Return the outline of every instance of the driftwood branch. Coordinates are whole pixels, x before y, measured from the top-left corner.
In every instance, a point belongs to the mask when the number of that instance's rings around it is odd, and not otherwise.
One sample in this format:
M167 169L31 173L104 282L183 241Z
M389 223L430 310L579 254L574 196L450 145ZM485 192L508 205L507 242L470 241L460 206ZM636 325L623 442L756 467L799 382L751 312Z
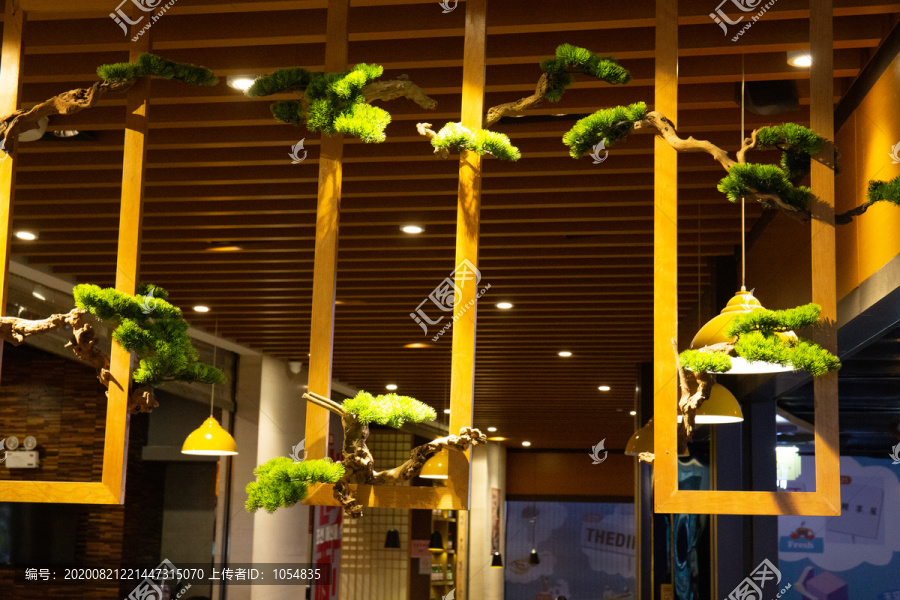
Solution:
M373 484L397 484L411 479L418 476L428 459L445 448L463 452L470 447L487 441L486 436L476 429L470 428L463 428L458 436L452 435L436 439L431 442L412 449L409 459L401 465L390 470L374 473Z
M10 147L5 141L11 137L15 139L24 132L39 128L39 123L43 118L58 114L63 115L73 114L94 106L105 94L125 92L134 85L135 80L120 82L98 82L88 88L80 88L67 91L36 105L28 110L18 110L0 120L0 133L5 149Z
M416 127L419 134L430 140L438 137L437 133L431 129L432 125L431 123L418 123ZM444 147L445 148L435 148L434 153L439 155L440 158L445 159L449 158L450 154L448 148Z
M362 91L368 103L375 100L388 101L398 98L404 97L414 102L421 107L428 110L432 110L437 106L437 102L425 94L424 90L414 83L410 81L406 75L401 75L396 80L384 81L376 81L365 86Z
M544 100L544 96L549 86L549 76L546 72L541 75L536 86L535 92L529 96L515 101L502 104L493 107L488 110L484 122L484 128L489 128L507 114L518 114L539 104Z
M344 416L345 412L341 405L328 398L312 392L306 392L302 397L314 404L322 407L342 417Z
M685 369L681 365L676 339L671 339L675 356L679 382L681 392L678 407L682 417L683 431L685 438L685 443L691 440L695 425L696 411L709 397L712 387L715 383L715 374L703 372L691 373L694 385L692 386ZM682 440L679 439L679 446Z

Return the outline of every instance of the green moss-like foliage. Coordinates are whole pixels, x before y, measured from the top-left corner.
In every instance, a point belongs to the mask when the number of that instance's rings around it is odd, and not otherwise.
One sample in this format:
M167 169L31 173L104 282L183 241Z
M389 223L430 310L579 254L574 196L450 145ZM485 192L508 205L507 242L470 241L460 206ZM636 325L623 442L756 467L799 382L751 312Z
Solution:
M373 423L399 429L406 422L418 423L435 420L437 416L435 410L429 406L413 398L391 393L375 397L364 391L342 402L343 409L357 416L360 422L364 424L369 424Z
M385 130L391 119L390 114L382 108L367 104L362 89L383 74L383 66L361 63L354 66L353 70L343 73L310 72L300 68L281 69L257 79L245 93L248 97L261 97L286 92L303 92L303 101L278 101L271 106L272 114L277 121L298 125L305 125L310 132L320 131L328 135L345 134L357 137L366 143L380 143L386 139Z
M819 323L821 307L813 302L796 308L784 310L771 310L763 309L755 310L749 313L739 315L732 320L725 333L729 337L739 336L754 331L759 331L768 336L776 332L785 332L816 325Z
M685 350L679 356L679 361L682 367L690 370L694 372L707 372L724 373L728 371L733 367L729 356L723 352L702 352L694 350Z
M785 341L773 335L769 336L760 331L752 331L740 335L735 345L735 352L747 360L771 362L785 366L790 364L797 370L803 370L814 376L820 376L832 371L838 370L841 366L839 359L817 344L804 341Z
M436 148L446 148L457 152L464 149L474 151L481 155L490 154L501 160L516 161L521 157L518 148L512 145L510 139L504 134L483 129L473 131L456 122L450 122L440 129L436 137L431 139L431 144Z
M564 135L563 143L570 147L570 155L574 158L580 158L591 151L602 139L606 147L626 138L632 130L635 123L644 119L647 113L647 106L643 101L626 106L618 106L598 111L577 121L573 128Z
M336 483L343 477L345 470L341 463L335 463L328 459L297 462L287 457L276 457L257 467L254 471L257 481L249 483L245 488L248 496L245 506L247 511L252 513L262 508L269 513L273 513L279 508L289 507L306 498L309 483Z
M791 181L785 171L777 165L749 164L735 164L730 168L727 176L721 180L717 187L720 192L724 193L731 202L736 202L744 196L749 195L755 192L777 195L786 203L804 210L808 209L811 195L810 188L803 186L795 186Z
M761 149L779 148L782 152L781 166L789 180L795 181L809 173L811 157L816 156L821 150L827 140L809 128L792 123L786 123L781 125L764 127L757 130L757 147Z
M167 79L175 79L191 85L206 86L212 86L217 84L219 80L213 72L205 67L184 63L173 62L153 54L146 53L138 56L137 62L107 64L98 67L97 72L98 76L106 81L113 82L127 81L143 77L154 76Z
M556 48L556 56L541 63L541 69L549 75L549 84L544 96L548 101L555 102L560 100L568 86L572 84L574 80L571 70L594 77L612 84L625 84L631 81L631 73L611 57L600 57L587 49L567 44L562 44Z
M900 206L900 175L889 181L877 181L873 180L868 183L867 198L867 203L871 205L877 202L884 201Z
M73 291L76 306L89 312L101 320L109 322L116 326L111 336L127 350L134 352L141 362L133 374L134 382L145 385L157 386L168 381L196 382L221 384L225 382L225 374L215 367L199 361L197 351L192 345L188 332L189 325L179 309L166 301L168 294L163 288L142 285L138 295L130 296L112 288L102 289L96 285L84 284L75 287Z

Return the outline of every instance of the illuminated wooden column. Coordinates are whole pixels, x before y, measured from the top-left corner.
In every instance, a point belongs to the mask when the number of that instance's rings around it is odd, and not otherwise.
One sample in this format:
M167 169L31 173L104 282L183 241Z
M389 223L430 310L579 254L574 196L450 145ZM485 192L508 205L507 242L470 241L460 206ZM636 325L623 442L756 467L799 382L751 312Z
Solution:
M308 391L327 397L331 394L335 295L342 174L343 135L325 135L321 137L312 304L311 313L310 353ZM328 0L325 72L342 72L346 70L348 57L348 35L347 22L350 0ZM327 453L329 410L306 402L306 422L305 447L311 460L325 458Z
M817 200L812 203L811 240L812 301L822 307L821 316L824 322L815 341L837 356L837 317L834 210L835 194L832 145L827 143L820 156L823 162L811 161L811 190ZM811 129L830 141L834 139L833 47L833 23L832 0L811 0L810 9L811 70L810 77ZM816 482L816 491L836 507L840 507L838 373L833 372L814 378Z
M654 403L655 452L654 473L656 489L677 489L677 451L672 451L677 445L676 422L677 374L672 340L677 338L678 293L677 284L677 151L660 136L656 136L654 151L654 373L653 381ZM673 124L677 123L678 13L678 0L656 0L655 97L654 110L663 113ZM657 492L654 496L655 511L660 512L661 503L669 498Z
M6 4L3 29L2 52L0 59L0 114L9 115L17 110L20 96L19 80L22 55L22 36L24 24L24 9L17 9L13 0L8 0ZM0 317L4 314L6 306L9 268L9 257L11 248L13 211L15 187L15 167L17 160L17 140L8 138L5 148L7 155L0 163L0 264ZM2 360L4 343L0 340L0 371L2 371Z

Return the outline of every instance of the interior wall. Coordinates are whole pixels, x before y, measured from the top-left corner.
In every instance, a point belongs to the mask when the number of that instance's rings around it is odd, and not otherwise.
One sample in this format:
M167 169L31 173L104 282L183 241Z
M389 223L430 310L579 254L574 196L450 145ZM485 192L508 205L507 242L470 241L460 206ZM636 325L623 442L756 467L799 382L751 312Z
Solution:
M548 496L565 497L585 496L575 501L594 501L603 498L618 498L622 501L630 501L634 496L634 457L610 453L600 465L593 465L590 456L591 448L585 448L584 452L520 451L507 452L507 493L511 496Z
M499 542L501 555L506 559L505 546L506 519L505 508L507 489L507 455L506 448L497 442L473 447L471 461L472 483L469 517L468 592L468 600L502 600L504 596L504 569L491 568L492 550L492 529L494 517L492 509L492 489L498 489L500 496Z

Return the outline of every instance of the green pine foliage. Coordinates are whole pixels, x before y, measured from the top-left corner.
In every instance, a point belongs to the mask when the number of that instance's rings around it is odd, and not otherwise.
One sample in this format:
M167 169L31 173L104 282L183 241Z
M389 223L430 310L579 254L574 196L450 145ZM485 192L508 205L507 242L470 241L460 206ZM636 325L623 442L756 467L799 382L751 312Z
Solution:
M574 158L580 158L591 151L602 139L606 147L626 138L632 130L635 123L644 119L647 113L647 106L643 101L626 106L618 106L598 111L577 121L573 128L564 135L563 143L570 147L570 155Z
M867 199L867 203L871 205L877 202L884 201L900 206L900 175L889 181L877 181L873 180L868 183Z
M437 416L435 410L429 406L413 398L392 393L374 397L370 393L362 391L354 397L343 401L342 406L344 410L357 416L358 420L365 425L373 423L399 429L406 422L418 423L435 420Z
M100 320L110 322L116 326L111 336L127 350L134 352L140 361L132 376L137 384L157 386L168 381L198 382L210 384L221 384L225 382L225 375L221 370L201 362L188 334L189 325L178 308L167 302L168 293L162 288L142 285L138 295L130 296L112 288L102 289L96 285L85 284L74 287L75 306L89 312Z
M143 77L154 76L166 79L175 79L191 85L204 86L212 86L217 84L219 80L212 71L204 67L190 64L173 62L153 54L146 53L139 55L135 62L109 64L98 67L97 72L98 76L106 81L113 82L127 81Z
M476 152L481 155L490 154L501 160L512 161L517 161L521 156L518 148L512 145L510 139L504 134L483 129L473 131L456 122L450 122L440 129L436 137L431 139L431 144L436 148L446 148L457 152L464 149Z
M341 463L334 463L331 459L313 460L297 462L287 457L276 457L257 467L254 471L257 481L246 485L247 499L245 506L247 511L252 513L262 508L270 514L280 508L290 507L306 498L309 483L336 483L343 477L345 470Z
M757 148L762 149L779 148L782 152L781 164L787 178L792 181L796 181L809 174L811 158L819 153L827 140L809 128L792 123L786 123L780 125L761 128L757 130ZM835 153L835 162L837 162L837 153Z
M250 97L261 97L286 92L302 92L304 101L279 101L272 104L271 111L276 121L298 125L305 125L310 132L320 131L328 135L343 134L354 136L367 143L379 143L386 140L385 129L391 121L390 114L382 108L369 105L366 101L363 88L383 74L383 66L361 63L354 66L353 70L345 73L310 72L301 68L280 69L270 74L257 78L245 94Z
M733 367L729 356L723 352L702 352L695 350L686 350L679 354L679 361L682 367L694 372L708 372L723 373L728 371Z
M781 167L775 165L749 164L735 164L730 168L727 176L721 180L717 187L719 191L725 194L730 201L737 202L744 196L749 195L754 192L777 195L786 203L804 210L808 209L811 195L810 188L803 186L795 186Z
M614 59L609 57L600 57L587 49L567 44L562 44L556 48L556 56L541 63L541 69L549 75L549 84L544 96L549 101L554 102L559 101L567 88L574 80L571 70L614 84L625 84L631 81L631 74Z
M775 363L785 366L790 364L797 370L803 370L815 376L820 376L839 369L841 364L838 358L820 346L810 342L796 340L786 341L773 335L766 335L760 331L750 331L739 336L735 346L735 352L740 356L751 361L762 361Z
M776 332L785 332L817 325L820 318L821 307L813 302L796 308L784 310L771 310L763 309L755 310L749 313L739 315L732 320L725 333L729 337L739 336L754 331L759 331L768 336Z

